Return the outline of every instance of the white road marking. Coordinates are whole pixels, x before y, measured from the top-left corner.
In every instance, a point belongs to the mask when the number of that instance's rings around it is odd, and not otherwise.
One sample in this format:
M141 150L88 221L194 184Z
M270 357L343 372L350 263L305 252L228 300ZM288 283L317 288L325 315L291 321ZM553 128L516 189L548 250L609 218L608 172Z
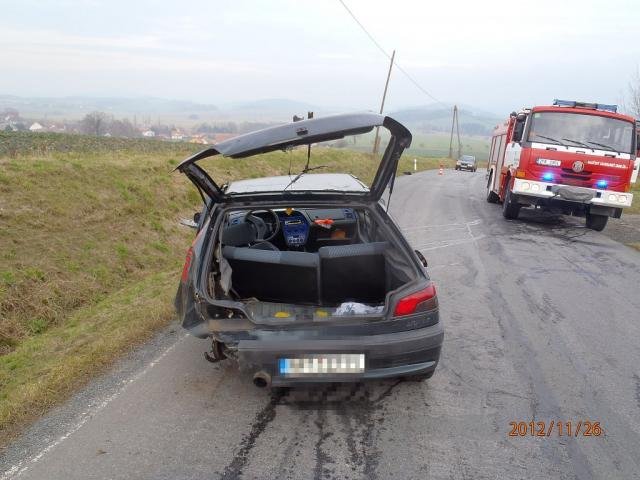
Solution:
M425 251L448 247L476 241L486 237L484 234L476 235L473 234L471 227L480 225L483 221L479 218L467 222L433 225L427 225L411 227L401 229L406 233L409 238L423 235L423 232L430 229L438 229L435 236L440 234L459 230L462 235L460 238L436 240L420 243L413 248Z
M466 227L478 225L483 221L479 218L468 222L451 223L449 224L432 225L414 226L415 227L402 228L403 231L411 231L429 229L433 228L452 227Z
M430 242L424 245L420 245L415 248L421 251L425 251L454 246L466 243L470 243L487 237L483 234L477 236L473 236L469 238L447 241L440 241ZM428 246L434 243L441 243L440 245L432 246Z
M94 408L81 413L81 419L76 423L63 435L51 443L29 460L22 460L3 473L0 480L7 480L19 477L27 470L38 462L43 456L70 437L99 412L125 391L128 386L141 378L169 353L187 336L186 333L181 333L179 338L161 354L152 361L146 367L131 378L121 381L118 390L109 396Z

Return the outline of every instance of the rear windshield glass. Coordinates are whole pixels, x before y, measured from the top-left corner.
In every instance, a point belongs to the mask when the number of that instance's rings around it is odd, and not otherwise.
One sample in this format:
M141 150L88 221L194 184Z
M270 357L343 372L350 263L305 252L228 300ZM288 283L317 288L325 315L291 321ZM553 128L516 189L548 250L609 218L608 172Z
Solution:
M306 188L314 190L333 190L338 185L344 185L343 191L362 191L362 184L370 187L380 164L387 142L381 140L377 155L372 154L374 134L368 133L331 141L312 144L309 151L308 146L304 145L281 151L276 151L243 158L226 158L219 155L199 161L199 165L204 168L218 185L232 185L239 180L254 179L269 177L289 177L289 180L281 178L269 183L271 187L264 183L256 183L255 191L280 191L298 176L308 164L308 171L287 189L292 190L300 189L304 182ZM308 177L313 174L328 174L331 173L351 174L362 183L341 182L324 185L315 182L310 186ZM242 193L251 192L251 183L243 182ZM408 162L405 169L409 169Z
M632 123L618 119L596 115L558 112L535 112L532 117L532 121L527 139L532 142L547 143L614 151L624 153L632 153L634 127Z

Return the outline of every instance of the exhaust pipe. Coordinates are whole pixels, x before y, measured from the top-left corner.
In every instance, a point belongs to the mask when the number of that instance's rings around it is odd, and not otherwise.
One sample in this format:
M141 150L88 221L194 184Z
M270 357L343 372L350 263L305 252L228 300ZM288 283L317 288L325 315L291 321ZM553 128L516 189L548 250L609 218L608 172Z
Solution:
M253 382L256 387L263 388L269 387L271 384L271 375L264 371L260 371L256 373L255 373L253 378Z

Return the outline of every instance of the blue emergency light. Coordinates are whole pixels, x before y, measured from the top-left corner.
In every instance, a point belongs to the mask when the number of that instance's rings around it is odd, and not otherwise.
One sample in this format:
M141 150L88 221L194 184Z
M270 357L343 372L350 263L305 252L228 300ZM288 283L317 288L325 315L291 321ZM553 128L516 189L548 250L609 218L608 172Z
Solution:
M598 188L602 188L602 189L606 188L608 184L607 180L598 180L596 183L596 187Z
M553 181L554 177L553 173L549 172L545 172L542 176L542 180L543 180L548 182Z
M584 108L593 109L612 112L613 113L617 113L617 105L608 104L590 103L564 100L554 99L553 104L554 106L578 108Z

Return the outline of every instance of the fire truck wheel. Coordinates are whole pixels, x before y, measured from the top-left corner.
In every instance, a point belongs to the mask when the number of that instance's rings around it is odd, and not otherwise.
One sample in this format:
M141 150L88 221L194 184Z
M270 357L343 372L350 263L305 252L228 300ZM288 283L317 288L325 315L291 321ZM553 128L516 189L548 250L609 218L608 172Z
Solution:
M504 218L509 219L517 219L521 207L513 197L509 180L508 180L507 186L507 190L505 196L503 204L503 214Z
M487 184L487 192L486 199L488 203L497 203L499 199L499 197L496 193L491 190L492 176L490 173L489 178Z
M605 215L592 214L588 213L586 215L586 227L593 230L598 231L602 231L605 227L607 223L609 217Z

